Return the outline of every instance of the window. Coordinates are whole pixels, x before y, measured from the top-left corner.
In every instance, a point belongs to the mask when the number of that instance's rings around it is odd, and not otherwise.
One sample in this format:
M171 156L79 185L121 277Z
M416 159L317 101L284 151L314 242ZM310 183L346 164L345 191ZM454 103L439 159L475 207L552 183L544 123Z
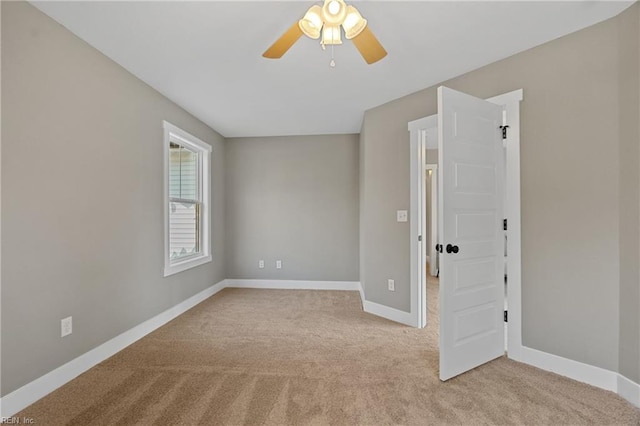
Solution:
M165 121L164 130L165 174L164 178L165 242L165 260L164 277L203 264L212 260L210 252L210 192L209 188L210 176L210 159L211 147L188 133Z

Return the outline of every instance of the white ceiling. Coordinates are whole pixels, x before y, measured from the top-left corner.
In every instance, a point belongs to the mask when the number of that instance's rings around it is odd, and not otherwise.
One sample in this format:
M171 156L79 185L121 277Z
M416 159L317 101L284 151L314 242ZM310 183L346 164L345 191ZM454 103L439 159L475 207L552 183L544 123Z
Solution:
M301 17L313 1L115 2L74 1L68 2L33 2L34 5L119 64L226 137L359 133L364 111L614 16L631 5L634 1L496 2L372 1L351 1L369 22L370 27L388 52L388 56L376 64L367 65L349 40L334 49L336 68L329 68L330 48L323 52L317 41L302 37L281 60L264 59L261 55L284 31Z

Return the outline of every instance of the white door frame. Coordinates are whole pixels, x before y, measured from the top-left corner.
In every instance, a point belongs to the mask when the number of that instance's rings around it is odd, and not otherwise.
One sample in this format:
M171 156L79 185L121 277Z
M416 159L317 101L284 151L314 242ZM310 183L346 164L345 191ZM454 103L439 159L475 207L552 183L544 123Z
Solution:
M521 324L521 242L520 189L520 103L523 99L523 90L520 89L485 100L504 106L504 117L508 126L506 145L505 216L508 220L507 258L508 284L507 296L509 315L507 326L507 347L509 359L520 359L522 351ZM427 142L427 129L437 127L437 114L409 122L408 127L410 134L410 212L409 216L410 228L410 316L415 327L424 327L426 323L426 296L423 291L424 287L423 278L425 274L419 271L424 269L423 263L425 242L418 242L424 231L424 215L421 211L424 207L425 166Z
M423 285L426 279L426 273L425 268L420 266L425 258L425 245L430 242L424 241L425 218L424 211L425 205L424 188L426 181L425 174L427 142L427 132L437 128L437 115L433 115L409 123L410 139L410 211L409 215L410 229L410 309L411 325L421 328L426 327L426 287ZM437 150L437 133L435 138L429 139L429 146Z

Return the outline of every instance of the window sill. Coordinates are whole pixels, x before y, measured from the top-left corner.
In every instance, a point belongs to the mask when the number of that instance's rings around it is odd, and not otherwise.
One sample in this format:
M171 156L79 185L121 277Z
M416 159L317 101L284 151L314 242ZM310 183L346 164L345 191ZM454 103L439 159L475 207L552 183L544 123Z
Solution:
M207 255L194 258L184 260L184 261L174 263L169 265L165 265L164 272L165 277L187 270L204 264L212 261L212 255Z

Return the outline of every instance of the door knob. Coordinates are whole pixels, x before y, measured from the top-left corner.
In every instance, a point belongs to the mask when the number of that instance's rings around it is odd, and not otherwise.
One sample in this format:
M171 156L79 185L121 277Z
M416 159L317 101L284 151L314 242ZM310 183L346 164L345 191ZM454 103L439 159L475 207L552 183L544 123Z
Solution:
M457 254L459 251L459 247L455 245L447 244L446 248L446 252L449 253Z

